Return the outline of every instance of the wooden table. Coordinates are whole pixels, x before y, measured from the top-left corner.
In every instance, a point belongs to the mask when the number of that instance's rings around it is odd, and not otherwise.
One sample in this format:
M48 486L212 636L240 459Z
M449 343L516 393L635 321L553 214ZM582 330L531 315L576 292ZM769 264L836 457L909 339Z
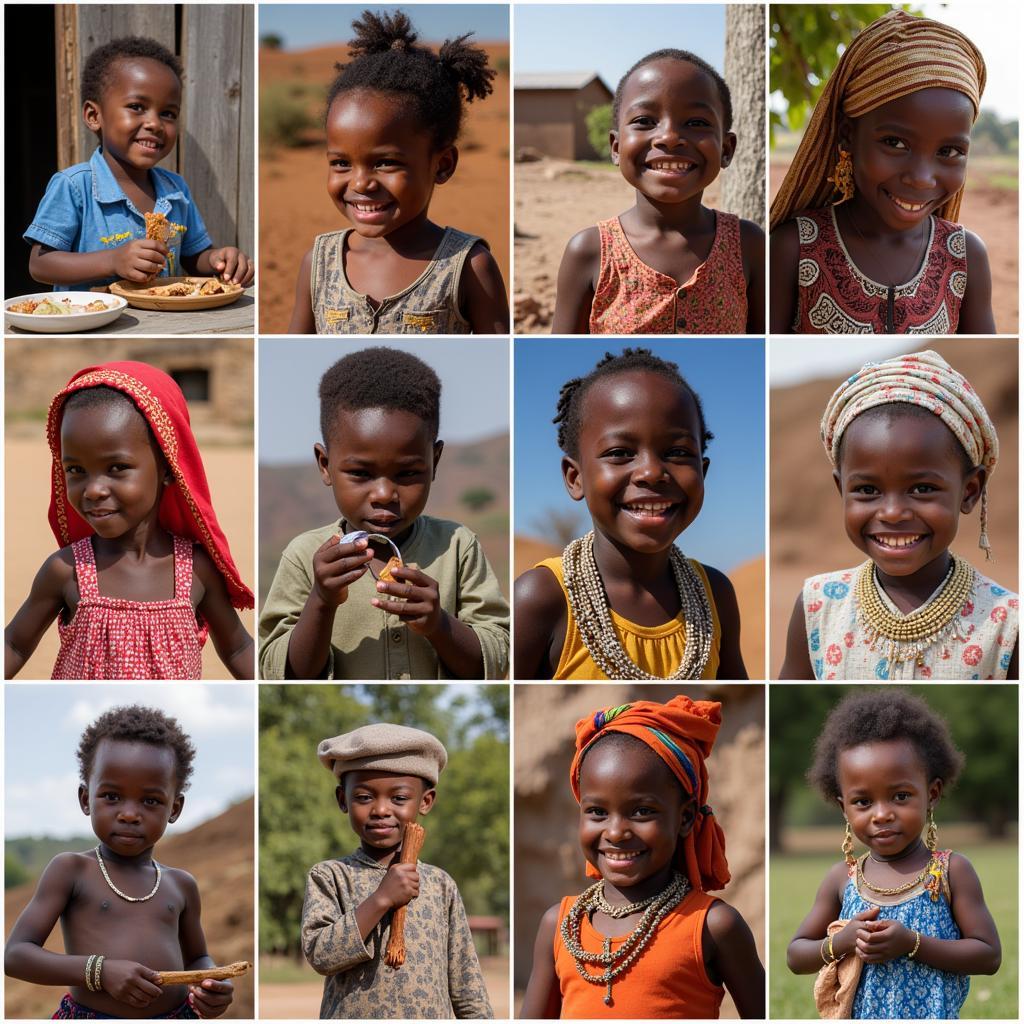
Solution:
M84 337L92 335L127 334L152 337L166 335L232 334L252 336L255 332L255 310L254 287L246 288L242 297L230 305L208 310L170 313L140 309L128 306L117 320L102 328L78 335ZM37 334L13 327L6 328L6 333L13 335Z

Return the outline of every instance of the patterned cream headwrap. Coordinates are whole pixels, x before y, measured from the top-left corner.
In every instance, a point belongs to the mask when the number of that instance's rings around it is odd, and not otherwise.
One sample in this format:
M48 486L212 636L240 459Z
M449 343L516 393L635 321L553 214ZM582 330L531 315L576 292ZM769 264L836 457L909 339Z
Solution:
M874 407L896 403L910 404L930 410L949 428L965 451L973 466L983 466L991 477L998 460L999 446L995 427L979 397L965 377L953 368L936 352L928 350L865 365L840 385L830 398L821 422L821 438L833 467L837 467L840 444L845 431L856 417ZM981 498L981 532L979 544L989 558L991 549L987 533L987 490Z
M835 193L829 180L838 158L839 123L843 114L854 119L902 96L928 88L950 88L969 96L977 119L987 71L981 53L968 38L952 27L894 9L862 30L844 51L817 102L792 163L771 206L770 225L772 229L803 209L823 207ZM943 219L957 221L963 192L962 188L936 211Z

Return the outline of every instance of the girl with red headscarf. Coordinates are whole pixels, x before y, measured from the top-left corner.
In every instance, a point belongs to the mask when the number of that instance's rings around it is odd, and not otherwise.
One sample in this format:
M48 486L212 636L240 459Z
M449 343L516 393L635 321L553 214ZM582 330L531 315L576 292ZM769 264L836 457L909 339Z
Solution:
M56 617L61 646L52 677L63 679L157 679L200 678L202 671L201 648L211 633L218 653L235 678L254 678L253 642L234 609L253 607L253 595L241 579L214 513L207 481L182 392L171 376L139 362L114 362L80 370L52 401L46 425L52 461L49 523L61 548L47 559L35 577L30 594L8 626L5 636L5 677L12 678L26 662Z
M576 753L570 771L570 786L580 806L580 843L587 862L587 875L598 880L579 897L567 897L544 914L535 943L533 968L520 1018L645 1018L649 1019L716 1018L727 988L742 1018L765 1017L764 973L750 929L736 910L707 892L723 888L730 880L723 833L708 803L709 784L706 763L721 723L720 704L677 696L663 704L644 700L602 709L576 723Z

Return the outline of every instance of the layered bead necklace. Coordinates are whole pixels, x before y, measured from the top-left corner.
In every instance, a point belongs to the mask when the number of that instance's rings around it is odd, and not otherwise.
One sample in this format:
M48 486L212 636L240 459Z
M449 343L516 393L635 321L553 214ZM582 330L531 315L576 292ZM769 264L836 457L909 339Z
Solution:
M572 613L582 640L595 664L610 679L659 679L636 664L623 649L614 626L607 596L594 556L594 530L573 541L565 549L562 556L562 571ZM676 584L685 625L685 648L681 662L669 679L698 679L702 677L710 655L713 636L713 621L708 597L702 580L679 549L674 544L669 551L669 561Z
M605 897L603 881L598 881L579 896L563 919L561 926L561 939L574 961L578 972L585 981L597 985L606 985L606 991L603 1000L606 1005L612 1005L612 982L635 962L652 940L659 924L669 912L681 902L690 890L690 882L679 873L675 873L669 885L659 893L640 901L622 905L610 905ZM642 911L642 918L616 951L611 950L611 938L604 937L602 953L592 953L585 950L581 943L581 927L583 918L591 915L595 911L599 911L616 920ZM588 963L600 965L605 969L599 974L594 974L585 969Z
M891 611L882 597L873 562L869 560L860 567L854 588L858 619L867 635L871 650L876 650L879 643L884 645L889 662L897 664L914 660L920 668L924 663L924 652L935 643L964 638L959 631L960 612L973 595L976 576L975 571L969 564L955 555L951 555L952 563L941 588L934 598L921 607L906 615Z

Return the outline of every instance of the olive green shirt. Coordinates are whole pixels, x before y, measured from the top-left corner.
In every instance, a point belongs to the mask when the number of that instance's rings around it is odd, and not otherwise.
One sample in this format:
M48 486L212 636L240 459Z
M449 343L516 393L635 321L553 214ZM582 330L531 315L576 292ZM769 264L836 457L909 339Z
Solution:
M423 515L415 521L411 535L402 546L403 562L413 563L438 583L441 608L473 629L480 643L486 679L505 678L509 660L509 608L477 537L464 525ZM430 642L396 617L369 603L377 594L373 575L366 573L349 587L347 600L338 607L334 621L329 662L324 666L323 677L339 679L430 679L451 678ZM264 679L285 679L289 638L313 586L312 556L329 537L340 532L339 524L334 523L294 537L283 553L259 620L260 676Z

